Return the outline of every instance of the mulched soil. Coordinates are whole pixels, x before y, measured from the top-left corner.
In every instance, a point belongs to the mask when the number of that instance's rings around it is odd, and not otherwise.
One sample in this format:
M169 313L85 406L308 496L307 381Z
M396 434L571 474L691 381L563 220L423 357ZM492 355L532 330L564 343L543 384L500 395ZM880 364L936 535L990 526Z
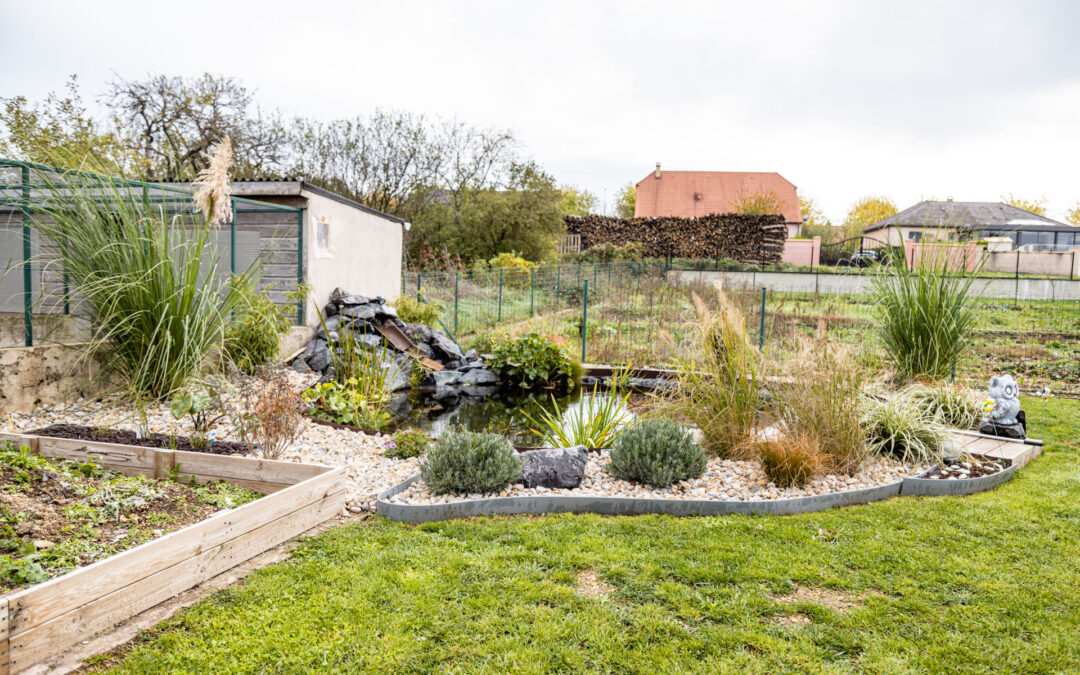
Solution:
M1008 467L1008 463L1001 459L994 459L970 457L964 460L960 460L948 463L938 467L923 477L929 479L965 479L978 478L996 473Z
M188 438L183 436L174 436L171 441L167 435L154 433L149 436L140 438L132 431L120 429L110 429L96 428L74 425L51 425L51 426L31 431L26 433L33 435L88 441L129 445L224 455L247 454L247 445L228 441L216 441L209 447L192 447Z

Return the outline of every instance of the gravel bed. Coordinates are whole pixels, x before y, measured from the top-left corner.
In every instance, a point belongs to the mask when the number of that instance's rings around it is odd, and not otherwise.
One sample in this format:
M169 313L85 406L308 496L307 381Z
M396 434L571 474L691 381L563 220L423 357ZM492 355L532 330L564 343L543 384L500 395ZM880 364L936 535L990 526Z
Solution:
M383 437L332 428L303 419L301 437L282 455L281 460L347 467L349 497L345 510L355 514L365 511L374 511L377 494L418 472L418 461L414 458L400 460L383 457ZM135 430L136 419L133 409L122 405L114 399L98 401L79 399L72 402L40 407L26 412L9 412L0 417L0 429L9 433L24 433L53 424L74 424L92 427ZM166 403L148 409L149 430L167 434L171 428L175 434L189 434L191 429L188 419L178 421L173 418ZM290 385L298 392L317 381L317 376L303 375L289 371ZM219 440L239 440L230 434L229 424L224 420L215 426Z
M554 495L652 498L656 499L750 501L785 499L855 490L890 484L925 471L927 467L912 466L886 458L875 457L868 460L854 476L830 475L815 478L802 488L780 488L769 481L759 462L710 459L703 475L695 479L678 483L666 488L654 488L617 479L607 472L606 466L610 459L608 450L592 454L581 486L575 489L526 488L517 483L496 494L433 495L420 480L389 500L393 503L410 504L437 504L493 497Z

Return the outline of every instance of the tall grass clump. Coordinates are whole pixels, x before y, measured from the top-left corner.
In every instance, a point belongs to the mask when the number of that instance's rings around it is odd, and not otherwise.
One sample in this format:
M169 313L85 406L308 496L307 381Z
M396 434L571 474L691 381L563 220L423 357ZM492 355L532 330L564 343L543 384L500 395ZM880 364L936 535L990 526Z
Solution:
M698 316L696 354L672 359L676 371L675 386L666 394L662 407L701 430L703 446L707 452L723 458L746 459L753 455L749 443L756 418L764 366L763 357L747 338L745 316L719 289L717 309L712 309L694 292L692 297Z
M786 437L809 437L816 440L821 458L821 468L830 473L854 474L868 454L865 440L862 435L859 404L864 380L863 372L844 349L836 345L811 343L803 341L794 357L786 362L782 380L773 390L776 396L775 412L780 427Z
M983 398L969 388L945 382L930 384L913 384L901 391L900 395L905 397L927 414L947 426L960 429L975 429L983 415Z
M943 380L953 372L961 353L971 340L971 331L976 318L974 309L969 300L974 273L949 270L949 252L943 251L931 255L919 264L909 267L901 257L890 272L872 276L873 299L880 321L879 332L885 348L895 363L897 377L901 379L924 378Z
M33 214L33 226L49 243L50 255L43 265L63 265L74 295L87 315L94 332L84 358L97 354L107 371L120 378L126 391L137 403L163 398L180 389L222 355L225 330L239 302L235 284L204 282L217 278L218 257L211 233L229 218L228 179L231 150L227 137L217 146L208 168L197 177L196 213L169 213L168 206L151 202L140 189L118 179L48 175L46 189L53 198L50 204Z
M797 432L789 434L785 434L777 438L755 443L754 448L760 458L763 469L770 481L781 488L802 487L811 479L822 472L826 464L827 458L821 451L821 444L818 438L808 433Z
M531 424L531 432L540 438L544 447L566 448L582 445L589 449L609 448L619 430L629 421L630 416L627 410L630 392L618 396L614 391L602 395L595 384L591 396L583 395L578 407L565 413L561 410L555 397L551 397L554 413L543 408L536 418L523 411L521 412Z
M940 461L945 452L945 446L948 440L948 429L937 419L909 398L898 394L882 399L865 396L862 405L862 423L868 449L872 453L890 456L908 463L931 463Z

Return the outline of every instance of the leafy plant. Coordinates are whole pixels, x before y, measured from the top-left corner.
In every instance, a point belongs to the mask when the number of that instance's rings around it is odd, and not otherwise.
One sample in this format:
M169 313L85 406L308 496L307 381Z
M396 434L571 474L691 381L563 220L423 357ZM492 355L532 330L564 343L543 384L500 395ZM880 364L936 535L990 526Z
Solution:
M440 318L441 310L437 304L422 301L409 294L402 294L395 302L394 307L398 316L403 322L412 323L417 323L429 326L436 326Z
M65 197L32 214L33 226L51 244L46 269L61 263L73 293L80 298L94 332L81 358L98 357L108 372L120 378L128 395L143 409L147 400L157 400L183 388L190 380L219 358L224 345L224 331L239 301L234 285L217 282L219 257L211 235L228 211L227 174L231 155L227 139L219 145L206 172L200 176L200 188L196 198L201 214L192 224L190 213L175 213L147 204L125 181L107 177L75 179L65 175L41 175L47 190ZM238 276L255 274L250 269Z
M174 419L180 420L187 415L191 415L193 427L196 434L205 435L215 423L225 417L219 393L207 387L191 391L186 391L174 397L170 402L170 412Z
M501 342L495 345L488 365L502 377L513 380L523 389L538 386L575 386L575 368L573 359L564 347L535 332L528 332L511 341Z
M356 380L352 378L343 383L333 381L321 383L303 392L303 400L311 404L310 413L314 416L327 421L359 427L364 429L381 430L390 423L391 417L387 410L389 398L385 392L380 392L372 398L366 398Z
M655 487L665 487L674 483L700 476L704 471L707 461L703 450L693 439L688 429L670 419L640 420L620 432L616 437L611 451L608 472L622 480L639 482Z
M256 290L254 280L248 276L237 276L232 281L239 299L239 307L225 334L225 355L240 371L252 373L256 367L267 363L277 355L281 337L289 330L290 322L286 315L286 310L273 302L265 290Z
M948 430L939 420L930 414L920 405L905 396L895 395L881 399L865 396L862 404L862 426L868 449L872 453L892 456L909 463L930 463L940 461L948 438Z
M880 321L879 332L886 350L895 363L898 377L902 379L924 377L936 380L946 379L957 365L961 353L970 343L976 312L968 300L975 273L949 271L950 257L948 252L931 253L919 264L908 266L902 257L893 267L891 274L877 274L872 277L873 299Z
M523 410L522 414L532 424L531 433L541 438L541 443L546 447L566 448L582 445L590 449L610 447L618 431L627 423L628 415L626 408L630 395L629 391L620 397L614 394L603 396L595 385L591 396L583 396L579 405L565 413L561 410L555 397L551 397L554 412L541 408L536 419Z
M930 384L913 384L901 391L900 395L905 397L927 414L949 427L961 429L975 429L983 415L983 402L979 395L971 389L945 382Z
M425 433L417 429L409 429L407 430L400 430L396 432L384 442L384 456L396 459L403 459L417 457L423 454L431 444L431 438Z
M777 419L789 446L805 446L806 439L815 439L821 456L822 468L831 473L853 474L868 454L861 429L859 405L864 377L862 372L846 351L835 345L809 343L803 341L797 353L784 364L784 379L771 389L775 394ZM789 448L783 451L796 452Z
M456 493L460 494L489 493L499 491L521 477L521 463L514 450L502 436L493 433L453 430L442 434L428 451L420 465L420 474L424 483L435 494Z
M770 481L782 488L802 487L812 478L822 472L827 458L821 453L819 441L809 432L784 433L777 438L755 443L753 446L760 459L764 470Z
M255 428L254 439L258 445L263 456L272 459L278 459L288 447L300 435L302 428L304 404L289 385L284 369L280 368L265 369L261 374L252 402L252 413L257 422Z
M719 311L711 310L695 292L692 296L699 319L697 329L698 351L692 356L674 358L675 386L665 394L663 407L701 430L704 448L714 455L734 459L747 458L753 455L748 447L760 400L760 388L763 377L764 361L760 353L748 340L745 330L745 320L741 312L722 291L717 290Z

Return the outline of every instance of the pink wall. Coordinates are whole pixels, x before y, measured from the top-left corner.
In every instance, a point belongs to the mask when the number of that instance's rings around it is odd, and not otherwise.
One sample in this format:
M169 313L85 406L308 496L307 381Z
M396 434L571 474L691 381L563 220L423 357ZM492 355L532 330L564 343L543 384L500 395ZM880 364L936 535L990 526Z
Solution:
M906 260L909 267L918 265L924 260L931 262L939 262L942 255L947 256L948 265L949 269L963 269L967 271L973 271L978 263L979 248L977 242L969 242L961 244L951 243L917 243L911 240L905 240L904 244Z
M811 239L787 239L784 246L782 258L782 262L799 265L816 266L820 264L820 257L821 239L818 235Z

